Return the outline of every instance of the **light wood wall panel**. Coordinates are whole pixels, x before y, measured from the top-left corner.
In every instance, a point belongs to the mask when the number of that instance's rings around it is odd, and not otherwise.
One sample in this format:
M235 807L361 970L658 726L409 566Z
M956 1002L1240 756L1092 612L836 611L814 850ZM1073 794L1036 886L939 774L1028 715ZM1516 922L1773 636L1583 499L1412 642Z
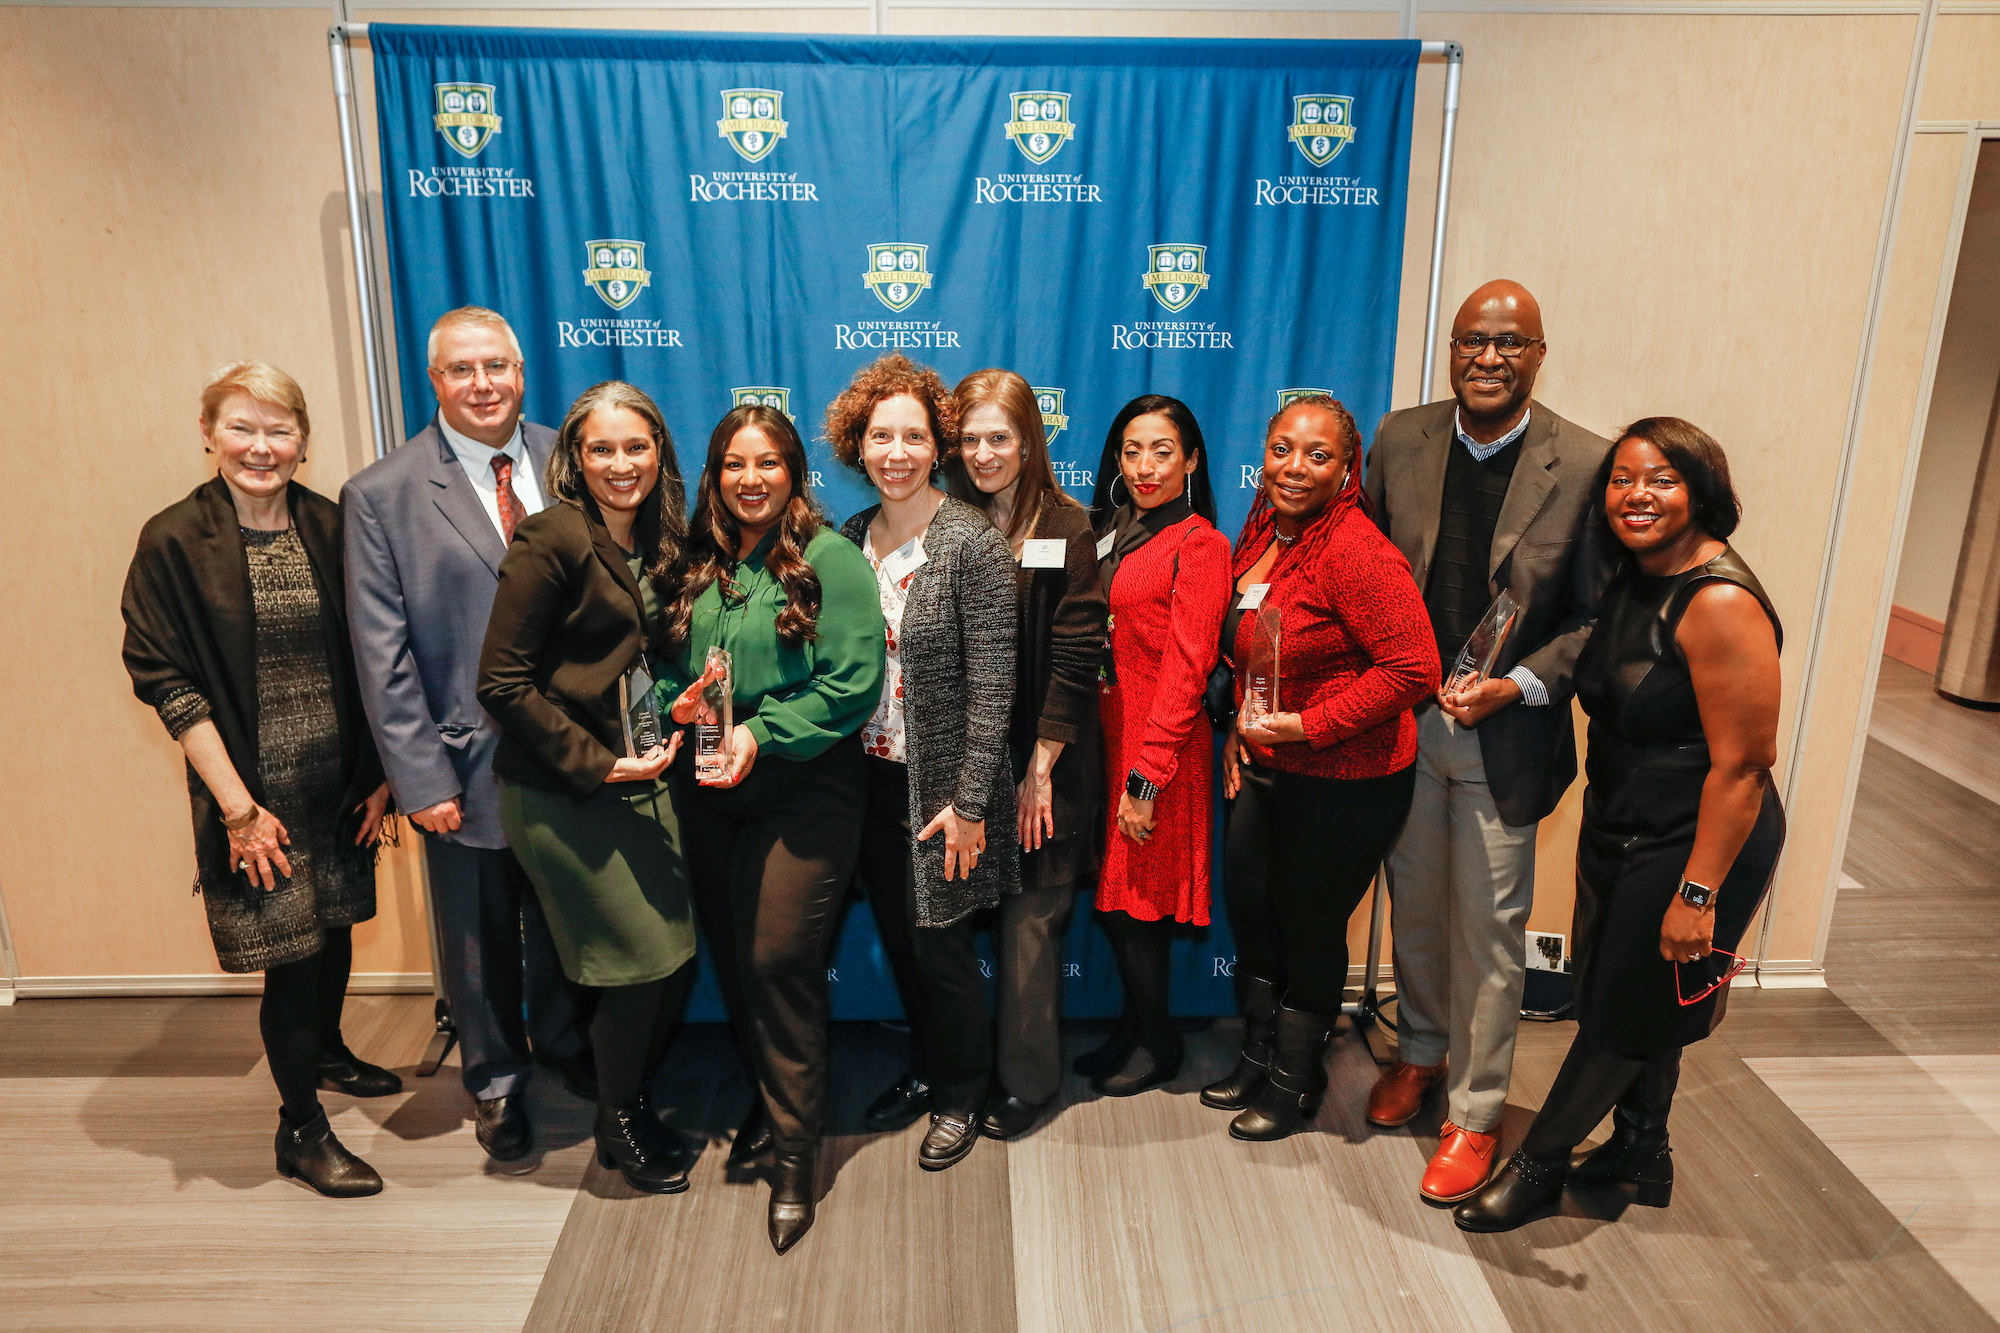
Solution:
M1920 107L1920 119L1929 121L2000 120L2000 14L1955 14L1946 12L1937 16Z

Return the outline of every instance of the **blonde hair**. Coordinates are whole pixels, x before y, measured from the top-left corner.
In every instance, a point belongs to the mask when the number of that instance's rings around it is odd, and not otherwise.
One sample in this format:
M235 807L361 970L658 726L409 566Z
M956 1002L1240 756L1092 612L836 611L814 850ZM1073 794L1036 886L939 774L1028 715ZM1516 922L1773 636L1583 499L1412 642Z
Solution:
M440 334L448 328L473 326L499 330L505 334L517 359L523 356L520 341L506 319L497 312L487 308L475 306L464 306L446 312L435 321L428 336L426 358L428 365L435 365Z
M230 397L241 394L268 406L289 412L295 418L302 439L310 436L310 425L305 397L298 383L286 372L266 362L247 360L226 363L215 371L204 386L201 396L201 424L204 435L211 433L221 408Z

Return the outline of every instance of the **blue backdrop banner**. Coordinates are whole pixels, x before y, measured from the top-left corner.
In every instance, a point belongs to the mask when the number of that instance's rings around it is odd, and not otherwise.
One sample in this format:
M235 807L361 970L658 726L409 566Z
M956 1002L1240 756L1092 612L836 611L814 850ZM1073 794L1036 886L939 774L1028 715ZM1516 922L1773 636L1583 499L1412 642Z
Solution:
M937 367L948 383L987 365L1014 369L1036 387L1061 483L1087 501L1108 423L1130 397L1153 391L1184 399L1204 426L1223 531L1233 539L1257 487L1264 421L1290 394L1326 390L1346 403L1365 432L1388 407L1399 295L1417 42L813 38L370 24L404 425L415 434L435 411L424 354L430 323L456 305L488 305L510 318L524 346L527 415L553 427L577 393L604 378L628 379L657 398L688 467L699 467L711 426L735 403L755 398L786 410L813 442L814 491L836 521L873 501L864 479L832 462L817 429L825 406L863 364L893 349ZM850 909L832 964L836 1017L893 1017L898 1005L866 906ZM1230 1012L1233 951L1218 886L1213 926L1185 932L1176 949L1175 1009L1190 1014ZM1121 999L1108 948L1083 901L1069 939L1068 1013L1116 1014ZM720 1016L706 981L695 1016Z

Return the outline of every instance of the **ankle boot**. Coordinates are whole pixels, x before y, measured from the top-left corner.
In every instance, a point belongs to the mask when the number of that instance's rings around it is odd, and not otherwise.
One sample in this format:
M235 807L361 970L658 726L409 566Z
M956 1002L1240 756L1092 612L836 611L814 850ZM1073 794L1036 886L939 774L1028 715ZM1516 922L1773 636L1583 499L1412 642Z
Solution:
M1611 1138L1570 1172L1570 1183L1587 1187L1629 1182L1638 1186L1637 1203L1652 1207L1669 1206L1674 1175L1666 1123L1679 1074L1680 1049L1676 1048L1648 1060L1644 1071L1612 1112L1614 1128Z
M1240 1110L1247 1106L1268 1079L1276 1027L1278 996L1273 983L1239 971L1237 982L1244 1025L1243 1046L1234 1070L1227 1077L1204 1087L1199 1098L1204 1105L1218 1109Z
M1454 1223L1459 1229L1481 1233L1510 1231L1524 1224L1562 1194L1567 1161L1538 1158L1518 1150L1503 1168L1478 1194L1458 1205L1454 1212Z
M336 1039L330 1044L323 1043L318 1063L321 1090L334 1091L358 1098L370 1098L392 1095L402 1090L402 1080L391 1071L363 1060L346 1047L343 1041Z
M634 1106L616 1107L599 1104L594 1130L599 1164L607 1169L617 1168L635 1190L658 1194L680 1193L689 1187L687 1174L694 1155L679 1137L661 1123L643 1097Z
M1333 1016L1281 1007L1277 1017L1273 1059L1268 1080L1230 1125L1231 1136L1247 1141L1271 1141L1287 1137L1315 1116L1329 1080L1323 1063L1335 1020Z
M1088 1078L1102 1078L1115 1073L1125 1066L1138 1046L1139 1028L1136 1012L1128 1003L1106 1041L1098 1047L1075 1058L1072 1063L1073 1071Z
M1091 1087L1102 1096L1113 1097L1131 1096L1171 1081L1178 1076L1184 1057L1184 1044L1178 1034L1170 1031L1138 1039L1124 1064L1113 1072L1091 1080Z
M744 1166L770 1149L775 1141L775 1131L761 1090L753 1087L753 1101L749 1112L734 1136L725 1164L731 1168Z
M768 1234L775 1251L781 1256L800 1240L813 1224L815 1213L816 1146L794 1154L778 1149L773 1155L770 1196L767 1223Z
M382 1178L366 1163L344 1148L332 1131L325 1112L321 1110L302 1126L294 1126L282 1111L275 1144L276 1170L281 1177L298 1179L326 1197L353 1198L375 1195L383 1190Z

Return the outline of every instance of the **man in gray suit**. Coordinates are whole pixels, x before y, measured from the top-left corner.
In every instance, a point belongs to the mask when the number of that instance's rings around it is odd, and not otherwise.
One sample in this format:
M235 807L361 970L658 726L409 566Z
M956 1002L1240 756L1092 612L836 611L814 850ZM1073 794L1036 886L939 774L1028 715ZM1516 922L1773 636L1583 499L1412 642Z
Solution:
M489 310L467 306L440 317L428 338L429 376L438 399L439 413L423 431L349 480L343 491L347 596L361 693L399 807L422 832L442 954L439 967L462 1050L464 1084L475 1100L478 1141L498 1161L521 1158L533 1144L524 1095L535 1055L563 1070L572 1092L595 1097L587 1035L589 994L565 980L539 902L502 832L491 758L500 732L475 698L477 667L505 550L518 521L547 503L540 484L554 433L521 418L523 367L520 345L503 317Z
M1593 521L1595 476L1611 444L1531 399L1547 346L1538 305L1519 284L1496 280L1468 296L1453 322L1450 369L1454 400L1391 413L1379 425L1364 480L1382 529L1406 556L1430 613L1446 673L1497 594L1509 591L1521 610L1488 681L1420 706L1416 791L1408 821L1389 858L1400 1059L1377 1080L1367 1114L1378 1125L1401 1125L1415 1117L1428 1090L1448 1080L1448 1120L1420 1188L1438 1203L1469 1197L1493 1174L1524 982L1526 922L1532 905L1537 824L1558 802L1577 772L1571 704L1573 670L1614 565L1604 524Z

